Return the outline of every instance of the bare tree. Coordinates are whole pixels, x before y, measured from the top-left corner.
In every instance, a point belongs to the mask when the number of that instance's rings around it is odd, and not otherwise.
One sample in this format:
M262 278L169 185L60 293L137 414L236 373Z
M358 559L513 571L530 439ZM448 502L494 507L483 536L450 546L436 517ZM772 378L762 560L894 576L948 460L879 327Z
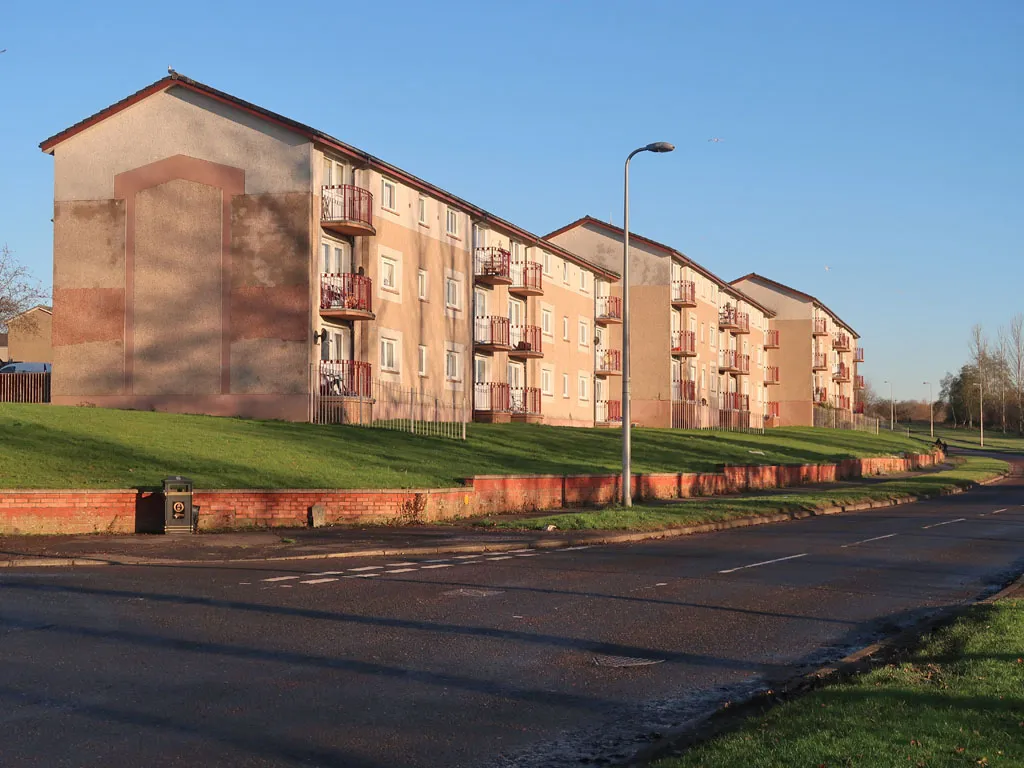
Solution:
M1007 327L1000 329L1000 342L1005 363L1008 382L1012 396L1016 403L1017 432L1024 435L1024 314L1017 313L1010 321Z
M33 278L27 268L16 260L12 251L5 245L0 248L0 328L5 329L10 320L47 299L49 295L39 281Z

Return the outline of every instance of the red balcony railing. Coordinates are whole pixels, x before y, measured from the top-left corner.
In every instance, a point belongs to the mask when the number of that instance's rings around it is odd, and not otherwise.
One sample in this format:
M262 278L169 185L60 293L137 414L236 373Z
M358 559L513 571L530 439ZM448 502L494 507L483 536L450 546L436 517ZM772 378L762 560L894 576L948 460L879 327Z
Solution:
M854 361L858 363L864 363L864 349L858 346L854 352Z
M813 396L815 403L824 405L828 403L828 394L826 389L822 388L815 388Z
M749 411L749 395L732 392L722 394L722 407L724 410L745 411Z
M673 380L672 400L687 402L696 402L697 394L696 381L692 380Z
M621 321L622 317L622 302L621 297L609 296L597 296L596 317L598 322L612 322Z
M501 347L510 347L510 322L507 317L499 316L474 317L474 341L478 346Z
M512 387L509 389L510 397L510 408L513 414L540 415L541 411L541 390L536 387Z
M473 407L476 412L507 413L511 410L510 388L507 383L491 382L479 382L474 385L474 398Z
M512 282L510 253L505 248L493 247L480 247L476 249L474 256L474 277L480 282L495 284L508 284Z
M543 352L542 347L542 331L539 326L527 325L510 325L510 344L511 348L509 354L514 355L541 356Z
M733 372L738 370L739 362L739 356L736 350L724 349L719 352L719 369L725 371Z
M739 312L735 307L728 307L719 311L719 328L722 330L732 330L738 333L749 333L749 313Z
M686 280L674 280L672 284L672 303L683 306L696 306L696 286L694 281Z
M820 352L813 353L812 366L812 370L825 370L828 366L826 353Z
M512 262L510 266L511 280L509 291L531 295L543 295L543 279L542 275L543 269L541 263L531 262Z
M764 383L768 385L773 385L780 384L780 368L777 366L767 366L764 370Z
M322 396L349 397L359 397L370 398L372 390L372 368L369 362L348 360L332 361L320 361L320 391Z
M768 330L766 335L765 346L766 349L777 348L780 346L780 334L778 329Z
M844 410L851 410L851 399L849 396L837 395L834 399L834 405L837 409Z
M833 379L837 381L844 382L849 381L851 375L849 366L844 363L840 363L833 367Z
M865 377L862 375L856 375L854 378L854 384L857 389L865 389Z
M372 281L368 276L350 273L326 273L321 275L321 289L320 310L325 311L330 311L372 314Z
M736 370L738 374L749 375L750 371L750 356L747 354L736 354Z
M853 412L856 414L864 414L864 402L858 402L854 404Z
M771 418L779 418L780 414L780 402L770 402L772 401L766 403L765 416Z
M833 334L833 348L840 351L845 351L849 350L851 341L850 336L841 332Z
M813 319L812 330L812 335L828 335L828 325L827 318L820 317Z
M692 331L672 331L672 345L671 350L672 354L692 356L696 354L696 334Z
M604 424L621 423L622 419L621 404L621 400L598 400L595 405L595 422L599 424Z
M321 204L321 224L342 226L352 224L359 228L372 229L373 225L373 196L369 191L353 185L326 185L322 187Z
M599 374L612 374L621 373L621 351L617 349L606 349L599 346L596 350L595 372Z

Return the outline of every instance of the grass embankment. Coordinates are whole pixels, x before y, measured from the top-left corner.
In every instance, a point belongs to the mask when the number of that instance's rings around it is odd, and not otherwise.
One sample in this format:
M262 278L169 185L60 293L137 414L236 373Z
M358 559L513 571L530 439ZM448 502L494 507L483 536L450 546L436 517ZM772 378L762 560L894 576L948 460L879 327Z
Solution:
M156 485L169 473L191 476L199 488L380 488L444 487L473 474L586 474L619 472L621 433L617 430L564 428L528 425L469 425L467 442L383 430L89 408L0 404L0 488L118 488ZM826 463L849 457L874 456L927 450L927 443L899 435L793 428L770 430L764 436L724 432L687 432L679 430L638 429L633 432L633 468L641 473L716 471L724 464L785 464Z
M775 708L732 733L689 750L683 757L660 761L654 768L779 768L807 767L903 768L923 765L929 768L1024 766L1024 600L1007 600L991 605L976 606L964 619L930 636L905 662L888 665L839 684L832 685Z
M834 488L815 487L804 491L794 490L753 496L706 498L668 502L640 503L630 508L617 507L505 521L482 520L478 524L515 528L542 529L552 523L562 530L581 529L622 530L662 530L738 518L817 510L829 507L850 505L868 501L882 501L947 491L993 477L1009 468L1006 462L990 458L970 457L954 469L920 475L880 481L870 478L865 485L840 485Z
M997 427L986 425L984 451L1016 453L1024 454L1024 438L1011 432L1004 433ZM980 450L980 429L959 428L955 429L945 426L935 425L935 436L939 437L951 447ZM931 441L928 422L912 422L911 427L912 436Z

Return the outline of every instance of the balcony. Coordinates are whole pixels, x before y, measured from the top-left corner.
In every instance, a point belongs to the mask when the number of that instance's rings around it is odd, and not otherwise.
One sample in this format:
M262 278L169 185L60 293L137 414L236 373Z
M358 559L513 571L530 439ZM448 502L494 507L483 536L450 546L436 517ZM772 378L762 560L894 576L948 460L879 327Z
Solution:
M859 363L864 363L864 349L858 346L854 351L854 362Z
M477 283L489 285L512 285L511 260L509 251L498 247L478 247L474 254L474 278Z
M694 281L684 280L674 280L672 283L672 297L671 302L673 307L680 308L689 308L696 307L696 286Z
M827 318L814 318L812 322L812 336L827 336L829 335Z
M691 357L696 355L696 334L692 331L673 331L671 339L671 355L676 356Z
M696 402L697 396L696 381L690 380L674 380L672 383L672 400L684 402Z
M765 417L777 419L780 417L780 403L776 402L767 402L765 405Z
M509 421L509 415L511 411L511 405L510 388L508 384L496 382L479 382L474 384L473 401L474 418L483 421Z
M840 383L845 383L850 382L851 378L850 368L845 363L841 363L833 367L833 380Z
M736 358L736 375L750 375L750 356L747 354L741 354L737 353Z
M719 370L722 372L737 373L739 369L739 356L736 350L721 350L719 356Z
M372 280L364 275L349 273L336 274L326 273L321 275L320 316L332 320L371 320L375 318L372 308Z
M539 422L541 415L541 390L536 387L509 387L509 404L513 421Z
M777 385L781 383L780 374L780 370L778 366L767 366L764 370L764 385Z
M813 394L813 402L816 404L824 405L828 403L828 394L826 388L815 388Z
M833 404L836 409L850 411L851 409L851 398L848 396L838 395L833 398Z
M359 398L370 398L372 394L372 369L370 363L366 362L349 360L322 360L319 365L320 381L320 394L324 397Z
M849 351L851 347L851 340L849 335L841 332L833 334L833 349L840 351Z
M779 330L769 330L766 335L764 347L766 349L772 349L779 348L780 344L780 337Z
M511 277L512 281L508 288L509 292L522 296L539 296L544 294L543 285L542 264L533 262L512 262L510 266Z
M485 352L506 351L511 349L510 336L510 322L507 317L499 316L474 317L474 344L476 351Z
M812 358L812 370L817 371L828 370L828 365L826 353L818 352L814 352Z
M621 350L598 347L596 351L595 372L595 376L604 377L615 375L621 375L622 371L621 366Z
M854 404L853 413L856 414L863 415L864 413L865 407L863 402L858 402Z
M727 308L719 312L719 330L729 330L737 334L746 333L750 333L749 320L749 313L738 312L735 308Z
M321 191L321 227L334 233L344 235L375 235L376 231L373 225L373 196L369 191L353 185L324 185Z
M721 407L723 410L738 411L749 411L749 395L745 395L738 393L732 392L722 394L722 403Z
M541 328L533 325L510 325L510 348L508 352L509 357L522 359L543 357Z
M600 426L621 425L622 421L621 400L600 400L595 403L595 423Z
M854 387L857 389L865 389L865 377L862 375L855 375L854 378Z
M622 322L622 300L620 297L608 296L598 296L596 302L596 321L598 325L618 324Z

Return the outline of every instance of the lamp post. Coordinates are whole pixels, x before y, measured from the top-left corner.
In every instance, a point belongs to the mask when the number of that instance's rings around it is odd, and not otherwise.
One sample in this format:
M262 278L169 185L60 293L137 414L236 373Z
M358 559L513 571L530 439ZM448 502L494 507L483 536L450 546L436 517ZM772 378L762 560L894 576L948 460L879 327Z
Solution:
M892 382L885 379L883 383L889 384L890 394L890 430L894 432L894 403L892 386Z
M931 382L925 381L923 383L928 385L930 395L929 400L930 422L930 435L933 440L934 438L934 422L933 405L934 401L933 394L933 388Z
M635 150L626 157L624 169L624 242L622 280L623 288L623 316L622 405L622 504L626 507L631 507L631 426L630 403L630 340L629 267L629 161L636 155L645 151L664 153L673 151L675 146L666 142L655 142Z

